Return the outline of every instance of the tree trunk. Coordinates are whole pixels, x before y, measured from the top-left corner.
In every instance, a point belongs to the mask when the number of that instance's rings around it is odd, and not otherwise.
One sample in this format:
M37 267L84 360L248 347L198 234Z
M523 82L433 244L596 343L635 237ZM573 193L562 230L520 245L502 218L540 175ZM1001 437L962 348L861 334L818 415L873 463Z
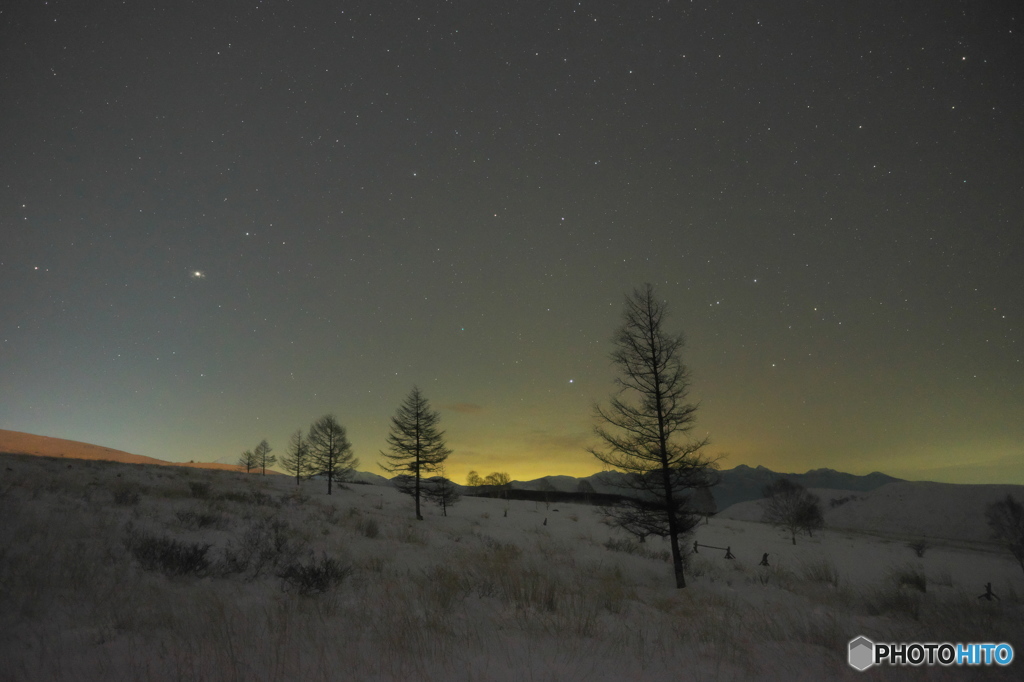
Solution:
M683 566L682 557L679 546L677 534L673 533L670 537L674 572L677 589L685 588L686 584Z
M420 508L420 494L421 490L420 485L420 468L419 461L417 458L417 466L415 480L415 509L416 519L420 521L424 521Z

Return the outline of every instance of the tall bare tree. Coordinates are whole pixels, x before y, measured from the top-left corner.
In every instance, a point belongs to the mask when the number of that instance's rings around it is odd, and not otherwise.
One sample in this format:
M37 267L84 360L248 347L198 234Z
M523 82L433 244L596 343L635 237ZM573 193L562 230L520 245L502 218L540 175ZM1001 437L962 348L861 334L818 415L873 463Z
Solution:
M386 471L397 474L396 485L399 490L415 498L415 515L418 520L423 520L420 509L420 502L425 474L436 471L452 452L445 444L444 433L438 429L440 417L436 411L431 410L428 401L415 386L391 420L391 431L386 439L389 451L380 453L388 461L379 465Z
M613 523L641 538L651 535L669 538L676 588L685 588L684 562L680 540L692 531L700 516L692 506L690 491L709 487L717 483L716 461L704 454L708 439L689 439L698 406L688 402L689 372L679 357L684 344L682 336L669 334L663 329L667 306L658 300L651 285L647 284L626 297L623 322L614 339L615 349L610 357L620 372L616 382L618 388L607 407L594 406L599 425L594 430L603 445L587 450L607 466L626 473L622 485L626 490L623 503L605 508Z
M266 475L266 470L268 466L273 466L277 460L276 456L270 454L272 450L267 440L263 439L256 447L253 452L254 456L255 468L262 469L262 475Z
M245 469L246 473L250 473L252 469L257 468L256 457L252 450L245 450L240 456L237 465Z
M995 538L1008 549L1024 570L1024 505L1017 501L1012 495L1008 494L1005 499L991 504L986 509L986 520L993 532Z
M354 455L345 428L340 424L335 416L328 414L318 419L311 426L307 436L313 475L321 474L326 476L328 484L328 495L332 494L333 482L343 483L352 473L360 462Z
M290 438L287 454L281 460L282 465L286 472L295 476L296 484L299 485L302 479L314 474L309 445L303 431L299 428Z
M791 534L792 544L796 545L796 536L804 532L813 537L813 531L823 527L824 521L819 498L805 489L802 485L786 478L780 478L765 486L762 491L765 499L763 503L763 521L787 530Z

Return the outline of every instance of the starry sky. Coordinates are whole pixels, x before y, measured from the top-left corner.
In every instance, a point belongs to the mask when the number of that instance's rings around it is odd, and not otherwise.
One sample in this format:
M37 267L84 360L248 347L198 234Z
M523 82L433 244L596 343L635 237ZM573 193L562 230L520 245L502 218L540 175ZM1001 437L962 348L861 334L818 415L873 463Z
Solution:
M1024 483L1024 9L1019 2L855 0L851 2L560 1L499 3L313 0L128 2L15 0L0 7L0 428L79 440L173 461L230 461L266 437L281 455L291 432L330 412L344 424L364 470L375 471L391 417L415 383L439 412L452 449L449 475L502 470L521 480L552 474L589 475L601 467L583 448L591 440L594 402L608 399L616 371L608 358L627 292L650 281L670 308L668 331L685 334L692 398L701 402L695 435L708 435L725 468L744 464L791 472L824 467L862 474L875 470L910 479Z

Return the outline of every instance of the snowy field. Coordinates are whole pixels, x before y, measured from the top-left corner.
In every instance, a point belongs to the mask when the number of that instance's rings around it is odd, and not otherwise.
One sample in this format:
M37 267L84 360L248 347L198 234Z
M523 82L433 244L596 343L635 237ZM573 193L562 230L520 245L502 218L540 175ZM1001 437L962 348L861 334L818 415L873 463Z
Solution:
M1010 555L985 542L932 539L922 558L906 545L918 537L894 530L886 535L827 528L794 544L782 532L749 519L756 513L739 505L699 527L695 538L700 544L731 548L734 559L704 546L689 556L687 589L673 589L667 542L636 543L603 523L597 507L464 497L444 518L437 507L424 506L425 521L414 521L411 500L384 486L352 485L327 497L325 484L210 470L0 455L0 681L49 680L381 680L624 681L631 680L1024 679L1024 573ZM846 643L861 634L875 641L1010 642L1019 659L1005 669L875 668L860 674L846 665ZM990 581L999 602L976 599ZM757 565L767 551L770 567Z

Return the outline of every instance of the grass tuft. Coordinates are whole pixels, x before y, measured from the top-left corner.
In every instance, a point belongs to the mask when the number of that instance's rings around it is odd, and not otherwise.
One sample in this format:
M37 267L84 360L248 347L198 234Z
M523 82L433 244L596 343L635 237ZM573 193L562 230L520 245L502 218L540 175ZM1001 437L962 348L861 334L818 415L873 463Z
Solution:
M801 572L804 579L813 582L831 585L833 587L838 588L840 583L840 576L837 566L830 560L826 559L822 559L817 561L803 565Z
M130 531L125 540L125 546L144 570L161 572L169 576L206 575L211 564L207 556L211 544L188 543L168 537L160 537L142 532Z
M276 574L281 579L286 589L295 589L299 594L306 596L325 593L341 584L352 572L353 568L325 555L318 560L314 560L308 563L297 562L289 564Z
M113 489L113 500L116 505L121 506L133 506L138 505L141 499L141 495L136 486L125 482L118 482Z

